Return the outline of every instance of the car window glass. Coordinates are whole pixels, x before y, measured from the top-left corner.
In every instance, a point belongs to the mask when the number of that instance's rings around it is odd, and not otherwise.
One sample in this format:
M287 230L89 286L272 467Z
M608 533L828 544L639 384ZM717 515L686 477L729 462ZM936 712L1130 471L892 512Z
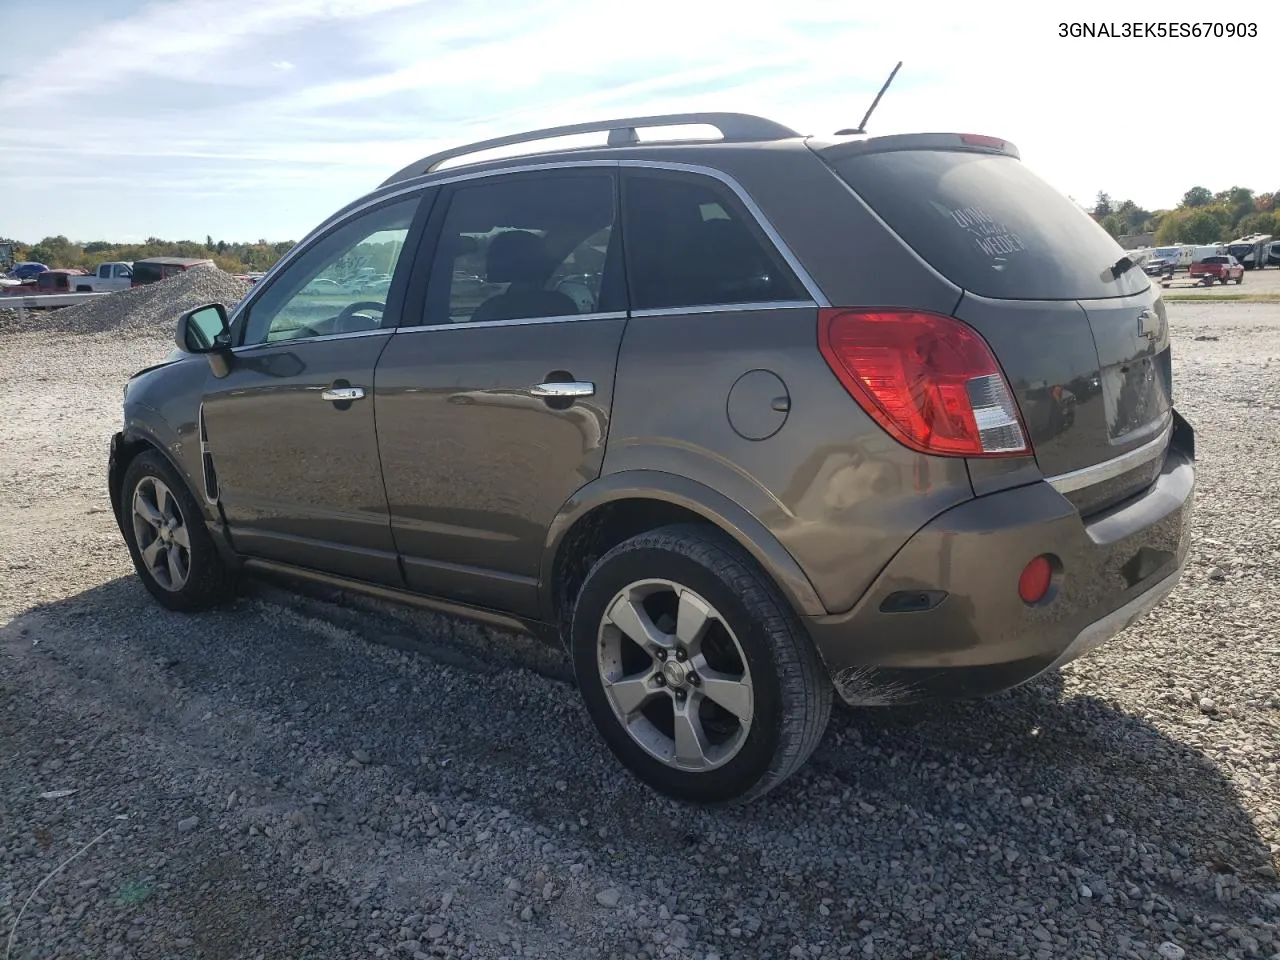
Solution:
M1109 269L1125 252L1090 215L1027 168L1022 162L1009 156L946 150L902 150L840 158L832 164L837 173L912 249L950 281L976 295L999 299L1067 300L1118 297L1141 293L1151 285L1145 274L1134 269L1116 274ZM1158 248L1174 257L1180 256L1177 248Z
M282 270L258 299L251 304L244 325L243 345L302 339L381 328L391 278L399 261L418 202L417 196L378 208L356 218L323 237Z
M610 280L617 271L614 235L615 205L612 174L577 173L560 175L503 179L455 188L444 218L431 275L423 321L427 324L482 322L589 314L623 309Z
M807 300L809 296L751 217L720 185L705 177L684 177L633 175L627 178L625 223L628 275L632 306L641 309Z

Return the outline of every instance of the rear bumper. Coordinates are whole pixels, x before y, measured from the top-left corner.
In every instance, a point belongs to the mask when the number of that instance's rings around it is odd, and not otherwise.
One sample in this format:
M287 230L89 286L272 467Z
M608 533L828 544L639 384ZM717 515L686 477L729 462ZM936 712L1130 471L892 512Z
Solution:
M1015 686L1048 669L1074 659L1123 630L1157 604L1178 582L1188 550L1195 481L1193 442L1188 426L1169 448L1161 473L1143 494L1086 520L1050 484L1041 482L977 498L949 510L917 533L883 570L857 605L847 613L805 618L840 695L850 704L865 705L980 696ZM1038 605L1027 606L1017 594L1018 575L1032 558L1047 553L1057 557L1061 567L1047 598ZM913 595L921 599L920 610L893 613L892 608Z

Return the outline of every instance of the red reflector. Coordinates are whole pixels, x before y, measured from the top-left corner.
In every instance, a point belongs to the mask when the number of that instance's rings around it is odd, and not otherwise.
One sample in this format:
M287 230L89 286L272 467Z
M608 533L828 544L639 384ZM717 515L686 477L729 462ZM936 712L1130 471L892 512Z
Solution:
M977 146L983 146L1001 150L1005 149L1005 143L1002 139L984 135L966 134L961 134L960 137L965 144Z
M919 452L940 455L978 457L1022 455L1028 453L1028 445L1011 392L989 346L972 328L954 319L937 314L903 310L856 311L827 307L819 311L819 346L830 368L863 410L898 441Z
M1024 603L1034 604L1042 600L1049 591L1053 570L1051 562L1045 555L1040 555L1029 562L1020 575L1018 586L1019 594Z

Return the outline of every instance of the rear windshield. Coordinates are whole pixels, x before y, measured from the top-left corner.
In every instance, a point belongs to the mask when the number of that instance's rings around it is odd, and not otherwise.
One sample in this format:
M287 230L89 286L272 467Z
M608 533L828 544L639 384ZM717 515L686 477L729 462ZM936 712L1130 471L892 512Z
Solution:
M899 236L940 273L966 290L981 296L1004 299L1094 299L1125 296L1148 289L1150 281L1140 269L1130 269L1114 280L1109 269L1125 252L1091 217L1012 157L955 151L904 150L851 156L832 161L836 172Z

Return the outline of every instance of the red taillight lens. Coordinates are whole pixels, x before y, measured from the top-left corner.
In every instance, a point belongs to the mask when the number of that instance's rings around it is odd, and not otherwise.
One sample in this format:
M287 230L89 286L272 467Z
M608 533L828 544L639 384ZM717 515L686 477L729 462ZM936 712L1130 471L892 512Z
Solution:
M1020 575L1018 586L1019 595L1023 602L1030 605L1040 602L1049 591L1052 579L1053 567L1047 556L1041 555L1029 562Z
M987 343L971 327L951 318L926 312L895 310L857 311L829 308L819 313L819 346L828 364L859 405L895 438L912 449L929 454L974 457L1012 456L1030 452L1011 392Z

